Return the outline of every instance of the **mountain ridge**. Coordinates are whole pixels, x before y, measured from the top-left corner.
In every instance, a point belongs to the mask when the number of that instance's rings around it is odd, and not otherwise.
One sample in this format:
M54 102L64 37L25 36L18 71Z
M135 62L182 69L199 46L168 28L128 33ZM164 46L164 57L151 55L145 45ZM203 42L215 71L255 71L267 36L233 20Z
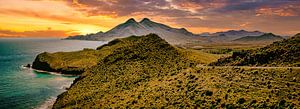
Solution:
M238 30L227 30L229 31L219 32L214 33L210 34L205 33L207 34L205 34L209 40L213 41L214 42L224 42L233 41L233 40L248 36L259 36L264 34L266 33L258 31L254 31Z
M234 40L244 37L248 36L250 37L255 36L259 36L265 34L265 32L256 31L236 30L230 30L222 32L210 33L199 34L195 34L189 31L185 28L174 28L165 24L156 22L153 21L148 18L144 18L138 22L133 18L130 18L123 23L119 24L106 32L101 32L90 34L84 35L70 36L64 39L87 40L95 40L110 41L117 38L122 38L134 35L138 36L145 35L152 33L159 35L160 37L164 39L171 44L175 45L179 45L184 44L196 42L202 42L206 43L213 42L221 43L226 42L234 42Z
M283 37L276 35L272 33L265 33L265 34L258 36L247 36L233 40L233 41L240 42L251 42L260 41L258 42L265 41L278 41L284 39Z
M186 43L195 39L195 37L199 37L200 36L191 32L190 32L184 28L173 28L167 25L160 23L159 23L152 21L148 18L144 18L139 22L137 22L134 18L130 18L125 22L118 25L106 32L99 32L95 34L83 35L71 36L65 39L72 39L91 40L103 40L107 41L112 40L116 38L121 38L130 36L134 35L138 36L145 35L152 33L159 35L160 37L164 39L168 42L174 44L179 44Z

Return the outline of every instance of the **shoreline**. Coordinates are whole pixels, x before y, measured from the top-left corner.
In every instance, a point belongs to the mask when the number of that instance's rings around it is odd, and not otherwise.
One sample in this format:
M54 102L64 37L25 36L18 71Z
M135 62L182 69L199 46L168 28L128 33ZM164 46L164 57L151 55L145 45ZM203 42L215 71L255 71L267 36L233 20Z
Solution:
M80 75L66 74L65 74L58 72L53 72L42 70L35 69L31 67L28 67L23 65L21 66L23 69L27 69L41 73L52 74L50 75L64 76L72 77L75 76L80 76Z
M70 88L71 87L75 79L71 82L71 83L66 86L66 85L61 86L61 88L59 89L64 90L56 96L51 96L39 105L38 104L35 108L34 106L34 109L52 109L53 106L57 99L59 95L67 91L69 87ZM52 75L61 76L70 77L81 76L79 75L64 74L57 72L51 72L43 70L38 70L31 67L29 67L22 65L21 68L26 69L32 71L37 71L39 73L43 73Z

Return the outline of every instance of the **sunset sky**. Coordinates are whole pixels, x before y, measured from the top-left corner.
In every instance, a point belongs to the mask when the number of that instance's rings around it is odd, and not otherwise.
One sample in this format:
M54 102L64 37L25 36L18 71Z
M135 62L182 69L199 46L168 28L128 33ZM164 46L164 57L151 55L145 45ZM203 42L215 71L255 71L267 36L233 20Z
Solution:
M145 17L150 18L151 20L175 27L183 27L194 33L211 32L224 31L232 29L238 30L243 29L252 31L257 30L265 32L272 32L281 35L291 35L300 32L300 0L0 0L0 37L65 37L71 35L93 33L101 31L106 31L130 18L134 18L138 21Z

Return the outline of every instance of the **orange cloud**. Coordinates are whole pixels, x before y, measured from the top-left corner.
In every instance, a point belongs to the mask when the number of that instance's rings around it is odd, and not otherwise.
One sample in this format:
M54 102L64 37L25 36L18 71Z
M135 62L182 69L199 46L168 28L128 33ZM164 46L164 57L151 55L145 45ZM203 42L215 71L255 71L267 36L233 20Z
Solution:
M267 16L271 16L273 15L286 17L293 16L299 16L300 14L299 9L300 11L300 6L298 5L286 5L288 6L272 7L263 7L257 10L256 11L256 16L266 15Z
M246 22L239 25L241 27L245 27L249 25L250 23L251 22Z
M60 15L52 15L47 12L37 12L30 10L24 10L8 9L2 9L1 8L0 13L3 14L14 16L20 16L31 17L35 18L46 19L50 20L63 22L65 24L78 23L95 25L99 25L96 21L95 19L83 18L77 18L81 16L78 15L77 17L64 16Z
M238 1L234 0L0 0L0 30L10 30L11 33L2 31L0 36L27 36L30 34L36 36L64 36L69 34L70 30L76 31L81 34L94 33L101 31L106 31L132 17L138 19L146 17L158 22L162 22L173 27L183 27L195 33L206 32L213 32L221 30L234 29L258 30L271 32L286 33L286 31L290 31L294 32L299 30L300 2L296 0L242 0ZM47 30L48 27L54 28L50 30ZM251 21L251 25L247 23ZM37 35L38 32L42 35ZM41 33L45 32L49 34Z
M53 30L50 28L47 30L31 31L27 31L19 32L8 30L0 30L0 37L65 37L67 36L79 34L78 32L75 32L71 30L70 31L58 30Z

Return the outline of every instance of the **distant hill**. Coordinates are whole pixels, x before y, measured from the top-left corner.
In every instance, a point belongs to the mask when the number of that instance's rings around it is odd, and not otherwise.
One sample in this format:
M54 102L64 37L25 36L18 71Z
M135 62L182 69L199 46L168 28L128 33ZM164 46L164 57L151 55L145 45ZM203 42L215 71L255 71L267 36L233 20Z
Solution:
M248 36L233 40L233 41L238 42L265 42L263 41L272 42L281 40L285 39L283 37L275 35L271 33L265 33L265 34L258 36Z
M152 21L150 19L146 18L145 18L139 22L136 22L136 20L132 18L123 23L118 25L110 30L106 32L101 32L94 34L85 35L71 36L65 39L70 39L89 40L104 40L108 41L112 40L116 38L122 38L134 35L140 36L141 35L146 35L151 33L155 33L168 42L173 44L177 44L186 43L193 40L197 39L201 39L198 34L194 34L188 31L184 28L180 28L180 29L171 27L163 24Z
M253 50L249 50L237 52L234 52L232 56L227 58L219 59L218 62L213 63L210 65L216 65L221 66L225 65L234 66L249 66L247 65L254 66L300 66L300 34L298 34L288 39L283 39L285 40L275 42L272 44L265 47ZM266 37L272 36L273 38L273 35L266 35Z
M257 31L253 31L237 30L231 30L223 32L218 32L210 34L206 34L206 36L208 36L207 38L212 41L215 42L226 42L233 41L233 40L248 36L259 36L264 34L264 32Z

